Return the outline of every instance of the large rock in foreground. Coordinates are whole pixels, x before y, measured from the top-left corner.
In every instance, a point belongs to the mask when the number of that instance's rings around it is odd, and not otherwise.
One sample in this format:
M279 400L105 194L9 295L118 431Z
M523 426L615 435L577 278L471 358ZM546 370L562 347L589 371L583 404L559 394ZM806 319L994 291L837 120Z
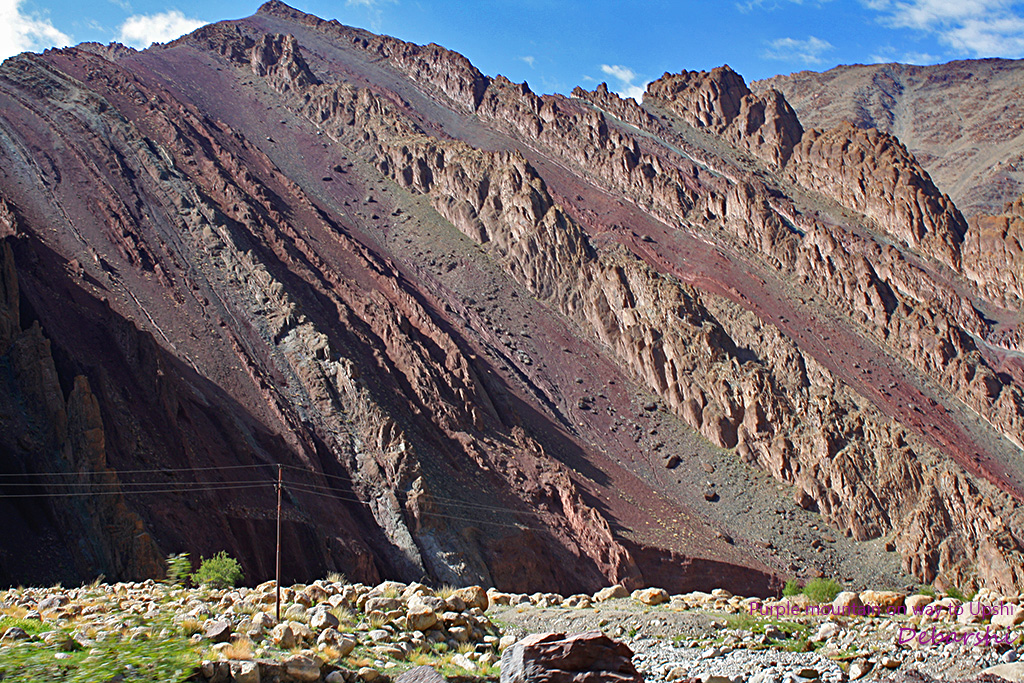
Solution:
M529 635L505 651L501 661L501 683L602 683L608 681L618 683L640 683L644 680L632 664L632 650L624 644L613 640L597 631L577 634L551 633Z

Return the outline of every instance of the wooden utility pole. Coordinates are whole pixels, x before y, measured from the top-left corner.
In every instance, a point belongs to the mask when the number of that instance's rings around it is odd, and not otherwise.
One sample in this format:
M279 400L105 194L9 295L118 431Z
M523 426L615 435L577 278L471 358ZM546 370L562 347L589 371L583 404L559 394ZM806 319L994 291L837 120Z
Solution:
M276 620L279 623L281 619L281 587L280 583L281 577L281 509L282 487L282 467L279 463L278 471L277 494L277 522L276 545Z

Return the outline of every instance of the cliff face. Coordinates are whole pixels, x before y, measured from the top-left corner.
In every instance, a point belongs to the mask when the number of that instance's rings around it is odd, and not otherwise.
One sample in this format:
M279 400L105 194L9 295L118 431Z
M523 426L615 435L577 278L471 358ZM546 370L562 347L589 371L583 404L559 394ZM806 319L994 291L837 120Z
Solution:
M875 131L805 129L779 91L756 94L729 68L667 76L652 84L642 106L598 89L542 98L502 77L487 78L458 54L368 34L270 2L252 18L209 26L166 46L140 52L85 46L8 60L0 70L0 191L11 254L4 271L6 309L27 301L35 326L0 318L4 339L33 334L57 347L45 424L69 423L61 438L91 456L22 469L32 472L95 471L128 491L114 506L90 507L86 519L132 522L145 542L95 530L104 564L122 575L143 575L159 552L213 552L221 538L254 578L266 576L272 556L266 540L276 463L287 464L289 539L296 579L337 568L365 581L387 576L490 583L512 590L576 590L614 581L766 592L782 574L831 574L856 582L919 580L1009 588L1024 585L1017 499L1024 493L1024 375L1018 363L1016 276L994 275L995 253L1020 256L1018 216L991 217L970 226L897 138ZM124 470L167 468L167 495L134 494ZM65 529L68 506L55 502L54 530ZM208 491L184 490L183 481L209 476ZM51 494L60 490L41 475L30 480ZM900 557L891 558L874 539L889 541ZM13 376L22 393L40 383ZM666 562L692 568L669 577Z

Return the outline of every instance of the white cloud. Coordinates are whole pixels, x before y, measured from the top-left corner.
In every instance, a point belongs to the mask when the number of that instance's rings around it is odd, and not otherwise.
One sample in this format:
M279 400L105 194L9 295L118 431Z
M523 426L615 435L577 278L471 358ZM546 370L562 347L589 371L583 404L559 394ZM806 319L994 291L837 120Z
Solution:
M135 15L128 18L120 27L119 42L132 47L143 49L156 42L163 43L173 40L202 26L204 22L193 18L188 18L179 10L168 11L149 15Z
M871 56L872 63L879 64L891 63L896 62L905 64L920 65L936 64L944 60L940 56L919 52L906 52L898 53L896 49L891 46L886 46L877 53Z
M862 0L868 8L882 13L882 21L893 28L908 28L936 35L940 41L959 53L980 57L994 56L1015 57L1024 55L1024 5L1016 0Z
M534 67L535 63L535 56L524 56L519 58L522 62L523 61L532 68Z
M642 85L638 85L633 82L639 77L633 70L621 65L612 65L602 64L601 69L605 74L611 76L620 82L617 94L625 98L632 98L639 102L641 102L649 81L645 81Z
M735 4L738 10L743 13L748 13L755 9L764 9L770 11L778 10L782 5L776 0L748 0L744 2L736 2ZM809 0L806 4L818 7L831 0ZM805 0L787 0L791 3L799 5L805 4Z
M0 60L25 51L39 51L51 47L63 47L71 44L71 38L53 26L49 19L38 15L23 13L20 7L22 0L0 0Z
M800 62L810 64L819 64L823 62L822 54L833 49L833 45L826 41L810 35L805 41L788 37L767 42L767 48L763 53L763 58L791 62Z

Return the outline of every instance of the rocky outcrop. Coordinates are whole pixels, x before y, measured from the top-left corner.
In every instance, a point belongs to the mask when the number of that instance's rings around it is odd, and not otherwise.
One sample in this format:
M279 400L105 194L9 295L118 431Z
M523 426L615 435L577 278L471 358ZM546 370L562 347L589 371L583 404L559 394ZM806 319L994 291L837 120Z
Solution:
M0 488L5 493L3 504L11 542L0 561L0 576L14 576L28 569L47 581L69 580L79 574L98 573L134 577L152 576L162 570L163 558L141 519L128 508L116 473L107 467L105 430L100 407L86 376L63 377L56 367L51 344L37 320L22 328L18 277L11 245L4 239L0 267L3 294L0 312L0 363L5 369L0 445L9 456L4 460ZM66 396L62 384L70 379L72 387ZM100 490L101 495L82 495Z
M972 218L962 246L964 274L980 288L990 299L1011 310L1020 310L1024 301L1024 282L1021 275L1024 270L1024 211L1021 199L1007 205L1005 213L997 215L980 215Z
M268 78L276 88L286 92L291 87L302 88L317 83L317 80L302 57L297 42L293 36L265 34L250 50L250 64L254 74Z
M823 73L804 71L750 83L751 89L760 93L772 88L783 93L807 127L830 129L847 121L864 130L872 128L897 136L910 152L920 162L943 193L948 194L965 217L999 214L1006 202L1024 192L1024 106L1015 98L994 95L1018 91L1024 83L1024 64L1019 60L983 59L924 66L897 63L840 66Z
M864 130L846 124L824 132L813 130L806 133L800 142L787 169L796 182L804 184L873 219L881 230L904 242L914 249L959 270L961 263L960 246L967 228L966 223L950 199L936 188L926 173L897 139L874 129Z
M769 89L763 94L752 93L741 76L724 65L709 72L683 72L679 74L667 74L648 85L647 96L693 127L724 138L775 166L784 166L803 134L803 129L795 113L781 93Z

